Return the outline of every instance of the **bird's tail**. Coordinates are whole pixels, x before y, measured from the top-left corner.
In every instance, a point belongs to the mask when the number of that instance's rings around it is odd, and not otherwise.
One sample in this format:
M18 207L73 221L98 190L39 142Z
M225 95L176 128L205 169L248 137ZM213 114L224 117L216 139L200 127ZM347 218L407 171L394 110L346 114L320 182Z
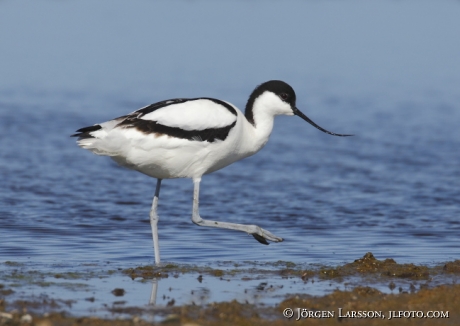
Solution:
M75 134L71 135L71 137L78 137L77 142L77 144L81 147L85 149L92 150L92 145L94 144L98 137L96 132L102 129L101 125L92 125L94 126L85 127L77 130Z
M123 146L125 139L118 137L118 133L113 133L113 129L119 124L123 117L119 118L95 125L82 128L76 131L77 132L70 137L78 137L77 142L79 146L92 152L98 155L115 156L119 155L122 150L123 152Z

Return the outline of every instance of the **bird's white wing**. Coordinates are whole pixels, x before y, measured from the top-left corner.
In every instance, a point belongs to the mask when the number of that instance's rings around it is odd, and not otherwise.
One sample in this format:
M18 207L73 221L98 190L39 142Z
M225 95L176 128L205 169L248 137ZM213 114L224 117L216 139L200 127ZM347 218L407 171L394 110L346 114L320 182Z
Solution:
M161 107L157 108L150 112L146 112L147 107L135 112L140 112L144 113L137 118L148 121L154 121L158 124L169 127L176 128L187 131L213 129L218 129L230 126L236 121L237 116L235 108L229 103L214 99L203 98L197 99L177 100L168 105L168 101L164 101L165 105Z
M237 111L232 105L226 102L210 98L198 98L196 99L173 99L152 104L129 114L100 124L80 129L73 136L79 137L78 144L82 147L91 150L97 154L115 156L127 149L134 147L159 146L148 141L150 136L169 140L160 146L177 146L177 141L209 142L222 141L226 139L229 133L236 123L237 117ZM135 145L129 142L136 141Z

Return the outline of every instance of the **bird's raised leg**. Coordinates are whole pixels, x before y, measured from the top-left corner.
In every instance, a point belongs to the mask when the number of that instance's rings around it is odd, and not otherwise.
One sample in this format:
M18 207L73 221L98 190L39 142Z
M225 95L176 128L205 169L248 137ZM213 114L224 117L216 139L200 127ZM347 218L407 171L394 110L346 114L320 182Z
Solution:
M221 228L241 231L253 235L256 240L263 244L269 245L268 240L274 242L279 242L283 241L283 239L274 235L270 232L256 225L249 225L215 221L202 219L199 214L199 189L201 178L193 178L194 185L193 208L192 219L193 223L202 226Z
M157 225L159 218L157 212L159 196L161 184L162 179L157 179L157 181L155 193L153 200L152 205L150 212L150 221L152 232L154 250L155 264L159 265L160 261L160 255L158 235L158 229Z

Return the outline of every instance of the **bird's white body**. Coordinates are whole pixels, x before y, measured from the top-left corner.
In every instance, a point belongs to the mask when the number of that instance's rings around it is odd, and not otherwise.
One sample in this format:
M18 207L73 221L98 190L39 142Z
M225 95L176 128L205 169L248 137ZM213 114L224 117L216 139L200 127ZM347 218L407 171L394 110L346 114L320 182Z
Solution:
M78 145L96 154L109 156L122 166L136 170L152 177L161 179L180 178L196 178L218 170L259 151L267 142L273 128L274 114L280 114L279 110L271 113L261 109L260 114L256 115L257 126L250 124L243 113L234 106L228 103L235 110L236 115L231 113L227 108L209 99L194 99L181 103L169 105L139 117L147 121L155 121L163 125L184 130L195 130L216 129L234 125L229 131L228 136L223 140L217 140L212 142L193 139L176 138L166 134L152 133L147 134L135 128L125 128L119 125L123 117L99 124L102 128L91 133L92 137L78 140ZM257 106L267 107L272 100L272 93L268 93L258 101ZM137 111L130 114L135 115Z
M347 136L332 133L318 126L295 107L296 96L292 87L281 81L269 81L258 86L250 95L244 114L230 103L211 98L181 99L173 99L152 104L124 116L106 122L77 130L78 145L96 154L108 156L123 166L143 173L158 180L150 214L156 264L160 264L160 259L157 223L158 219L157 208L162 179L179 178L192 178L194 183L192 220L196 225L242 231L252 235L258 241L264 244L268 241L281 242L283 239L256 225L239 224L202 219L199 213L199 188L202 176L220 169L257 152L266 145L273 128L275 115L297 115L322 131L337 136Z

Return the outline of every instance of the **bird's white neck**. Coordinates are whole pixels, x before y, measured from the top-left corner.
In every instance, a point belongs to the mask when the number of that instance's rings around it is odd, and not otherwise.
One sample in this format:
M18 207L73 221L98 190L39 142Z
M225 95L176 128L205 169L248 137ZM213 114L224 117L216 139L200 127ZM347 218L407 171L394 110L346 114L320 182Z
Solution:
M267 142L273 129L274 121L274 116L267 114L259 114L254 116L254 124L249 125L253 129L252 132L253 136L252 137L253 142L252 146L256 152L263 148Z
M246 110L251 110L250 114L246 113L246 118L250 117L247 121L250 129L251 137L249 137L252 141L250 146L254 153L260 150L266 144L273 129L275 115L293 115L292 110L288 104L283 103L280 106L280 100L274 93L266 92L258 97L250 108L246 108Z

